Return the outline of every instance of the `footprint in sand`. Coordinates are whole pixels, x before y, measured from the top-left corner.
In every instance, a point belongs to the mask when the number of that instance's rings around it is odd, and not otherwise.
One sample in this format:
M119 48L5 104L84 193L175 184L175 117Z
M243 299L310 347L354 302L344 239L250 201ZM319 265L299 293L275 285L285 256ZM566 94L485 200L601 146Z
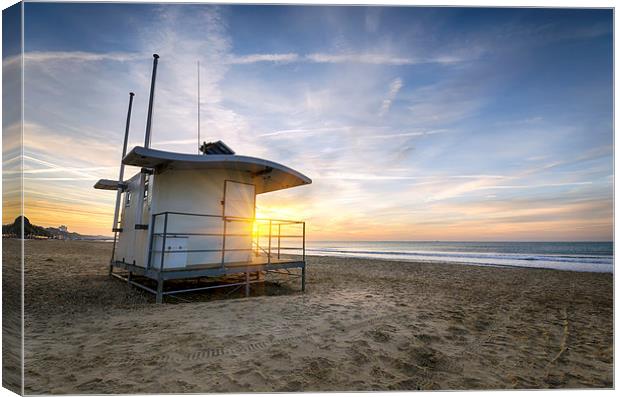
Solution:
M391 333L378 329L367 331L366 330L365 334L370 337L376 342L381 343L385 343L391 340L393 338L392 337Z

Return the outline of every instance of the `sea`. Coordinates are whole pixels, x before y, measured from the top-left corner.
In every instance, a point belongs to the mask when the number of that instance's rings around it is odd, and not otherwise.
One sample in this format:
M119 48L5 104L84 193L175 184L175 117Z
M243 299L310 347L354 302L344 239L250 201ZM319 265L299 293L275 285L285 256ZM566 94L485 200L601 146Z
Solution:
M306 243L306 254L311 255L368 258L405 261L443 262L487 266L534 268L542 268L572 271L613 273L613 242L481 242L397 241L310 241Z

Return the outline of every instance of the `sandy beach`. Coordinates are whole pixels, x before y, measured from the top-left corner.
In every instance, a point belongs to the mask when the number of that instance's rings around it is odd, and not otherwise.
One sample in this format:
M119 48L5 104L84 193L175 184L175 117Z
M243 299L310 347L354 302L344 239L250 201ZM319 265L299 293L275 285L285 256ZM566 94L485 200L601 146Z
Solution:
M613 274L567 272L550 270L482 267L434 263L415 263L309 256L307 293L300 293L298 279L287 280L269 276L264 287L253 286L251 298L242 298L242 291L212 295L203 293L202 301L188 302L169 297L164 305L155 305L153 297L106 275L112 244L99 242L26 241L25 393L140 393L227 392L468 389L605 388L613 387ZM4 239L6 249L19 242Z

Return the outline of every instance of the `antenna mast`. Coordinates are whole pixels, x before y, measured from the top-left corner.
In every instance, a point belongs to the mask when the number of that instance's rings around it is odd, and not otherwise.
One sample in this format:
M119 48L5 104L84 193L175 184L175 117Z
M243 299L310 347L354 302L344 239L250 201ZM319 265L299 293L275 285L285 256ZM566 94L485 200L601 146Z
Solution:
M200 93L200 63L198 59L197 64L197 124L198 146L198 151L199 155L201 153L200 149L201 145L201 136L200 121L201 115L200 102L201 98Z
M153 108L153 103L155 90L155 86L157 67L159 55L157 54L153 54L153 65L151 85L150 92L147 119L144 148L149 148L151 140L151 128Z
M129 96L129 100L123 145L119 175L117 183L117 190L113 223L112 230L114 233L114 241L112 251L112 261L114 260L116 247L117 243L118 233L122 231L122 227L120 229L118 220L120 208L121 195L123 191L122 185L124 177L124 169L125 165L122 161L126 155L130 125L131 115L134 93L130 91ZM109 269L109 274L112 274L113 267L111 263Z
M114 221L113 225L112 230L115 234L121 230L119 230L118 219L119 211L121 195L123 191L121 184L123 183L124 175L124 171L125 165L122 161L126 155L128 142L128 137L129 133L131 116L134 93L130 91L129 96L129 102L127 114L124 138L122 151L120 168L117 188L116 205L115 203Z

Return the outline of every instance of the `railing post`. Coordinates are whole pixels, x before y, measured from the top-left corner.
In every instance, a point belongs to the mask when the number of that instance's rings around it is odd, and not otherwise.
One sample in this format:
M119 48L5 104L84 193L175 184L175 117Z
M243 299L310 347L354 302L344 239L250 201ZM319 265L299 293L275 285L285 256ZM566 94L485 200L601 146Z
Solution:
M272 221L270 218L269 223L269 232L268 253L268 264L271 264L271 249L272 231Z
M152 257L152 253L154 240L154 234L155 226L156 214L153 214L151 218L151 232L149 236L149 242L148 246L149 250L148 253L148 257L146 265L146 269L148 270L151 266Z
M305 222L302 222L303 228L302 239L303 243L302 250L302 259L305 263Z
M116 246L117 242L118 232L114 232L114 238L112 252L112 257L110 261L109 268L109 275L112 275L113 271L113 264L115 261Z
M168 212L165 212L164 217L164 226L162 242L161 262L160 265L160 272L163 271L164 265L164 261L166 248L165 244L166 244L167 229L168 219Z
M260 223L258 222L255 224L257 225L256 234L256 255L258 258L260 251Z
M281 225L279 222L278 227L278 242L277 257L278 261L280 259L280 255L281 237Z
M225 253L226 245L225 243L226 239L227 221L225 215L223 218L222 216L223 222L223 226L222 245L221 264L221 267L224 268L225 266Z

